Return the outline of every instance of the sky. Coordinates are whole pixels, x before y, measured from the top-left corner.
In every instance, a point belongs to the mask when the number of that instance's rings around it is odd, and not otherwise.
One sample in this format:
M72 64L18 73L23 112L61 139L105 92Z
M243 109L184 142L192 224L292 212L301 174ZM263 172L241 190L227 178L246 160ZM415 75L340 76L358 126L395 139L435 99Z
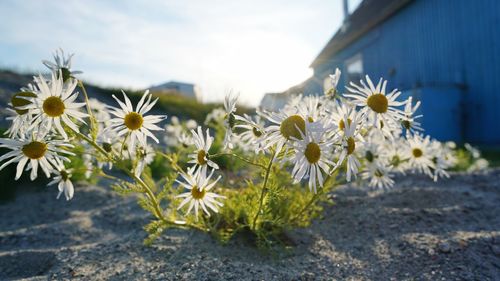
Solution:
M312 75L309 65L340 26L343 19L342 0L301 0L205 1L165 1L159 0L131 1L75 1L1 0L0 5L0 67L38 73L45 70L40 60L49 59L57 48L62 48L67 52L74 53L73 69L84 71L80 78L98 85L138 89L142 89L172 80L198 84L205 102L220 101L228 91L240 92L240 102L253 106L258 105L263 95L269 92L281 92L303 81Z

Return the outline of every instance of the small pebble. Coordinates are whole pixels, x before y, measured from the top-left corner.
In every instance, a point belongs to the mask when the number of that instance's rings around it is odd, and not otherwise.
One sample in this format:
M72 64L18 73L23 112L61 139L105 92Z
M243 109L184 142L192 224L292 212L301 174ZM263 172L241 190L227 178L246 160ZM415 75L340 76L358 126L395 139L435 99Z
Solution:
M390 225L389 226L390 229L395 229L399 227L399 224L398 223L395 223Z
M467 248L468 245L467 240L461 239L459 241L459 245L461 249L463 249Z
M451 247L448 242L441 242L438 246L439 251L443 253L450 253L451 251Z
M500 246L498 245L493 245L492 244L491 249L496 256L500 256Z

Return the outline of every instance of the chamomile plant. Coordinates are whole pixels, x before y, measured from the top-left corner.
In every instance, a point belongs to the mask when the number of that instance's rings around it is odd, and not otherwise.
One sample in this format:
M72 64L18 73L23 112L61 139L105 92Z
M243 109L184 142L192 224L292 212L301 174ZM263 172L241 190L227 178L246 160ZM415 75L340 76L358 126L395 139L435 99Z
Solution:
M105 178L110 180L113 190L123 195L138 194L138 203L151 214L150 221L144 228L149 235L145 242L150 243L164 231L171 227L188 228L210 233L224 242L241 232L253 235L259 245L268 246L283 242L286 229L308 226L330 202L328 193L339 184L356 181L373 188L388 189L393 187L396 174L422 173L434 180L449 176L448 171L458 163L455 146L450 143L442 143L423 134L418 111L421 102L400 98L400 91L389 88L389 83L382 78L375 85L369 77L347 87L345 92L337 87L342 73L337 69L326 83L324 93L316 96L295 96L279 111L257 109L254 115L238 111L238 95L230 94L225 98L223 108L216 108L207 117L203 127L193 120L151 113L159 98L147 90L141 95L132 97L124 92L118 97L113 95L114 105L88 98L83 82L76 77L80 72L71 69L73 55L66 56L61 49L54 56L54 61L43 61L50 73L36 76L31 83L12 96L8 109L11 126L0 140L0 146L8 150L0 159L0 170L10 165L16 165L16 180L26 172L32 180L43 174L49 179L49 188L57 187L57 198L64 194L65 200L77 200L82 186L73 182L81 173L87 178ZM159 176L153 171L159 164L167 166ZM480 159L475 150L467 145L467 151L475 159ZM478 160L476 167L484 167L488 164Z

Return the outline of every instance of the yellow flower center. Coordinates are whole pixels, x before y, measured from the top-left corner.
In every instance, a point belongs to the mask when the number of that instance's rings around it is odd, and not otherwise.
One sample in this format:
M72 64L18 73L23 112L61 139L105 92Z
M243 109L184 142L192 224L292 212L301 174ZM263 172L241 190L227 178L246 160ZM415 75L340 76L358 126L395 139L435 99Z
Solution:
M398 167L400 165L401 161L399 157L400 156L395 155L395 157L394 155L391 161L391 165L395 167Z
M331 96L335 96L336 90L335 88L331 88L324 94L329 97Z
M411 124L409 120L404 120L401 122L404 128L408 130L411 129Z
M291 136L292 137L299 139L303 139L300 133L300 131L304 132L305 130L305 121L301 116L297 115L293 115L283 120L280 126L280 131L283 136L289 140Z
M254 136L258 138L262 136L262 132L258 129L254 127L253 126L252 131L254 135Z
M205 158L206 154L207 153L203 150L199 150L197 154L197 158L198 164L203 165L205 165L207 162Z
M63 170L60 172L60 174L63 181L64 181L68 180L70 175L67 171Z
M306 147L304 154L309 163L313 164L318 162L320 158L321 154L321 151L319 145L313 142L310 142Z
M383 113L387 112L388 108L388 101L385 95L381 94L382 93L378 93L376 94L370 95L367 100L367 104L371 109L377 113Z
M373 162L374 158L374 156L372 152L370 151L366 151L365 156L365 157L369 162Z
M374 174L375 176L380 178L384 176L384 173L382 172L378 169L377 169Z
M23 115L29 111L27 109L21 110L22 109L17 109L18 107L25 106L31 104L31 102L23 97L36 97L36 94L35 94L31 92L18 92L20 93L16 93L11 99L12 106L13 106L15 110L19 115Z
M60 68L63 80L63 82L66 82L70 77L71 79L71 73L69 69L64 67Z
M343 119L342 118L339 122L339 127L341 130L345 130L345 123ZM348 125L350 126L352 122L352 121L349 117L347 120Z
M193 198L199 200L199 199L203 199L205 195L206 191L203 189L202 188L201 192L197 186L194 186L191 190L191 194Z
M347 154L350 155L354 152L356 147L355 140L351 137L350 136L347 140Z
M141 128L144 121L143 117L139 113L133 112L131 112L127 114L124 119L124 123L127 128L131 130L137 130Z
M416 158L418 158L422 156L423 155L423 151L422 150L418 148L414 148L412 151L413 156Z
M313 123L314 121L315 120L311 117L308 117L307 119L309 123Z
M106 143L106 142L102 144L103 149L107 152L111 152L112 150L112 144L110 143Z
M47 150L47 145L44 143L36 141L32 141L32 142L23 146L22 151L25 156L29 158L34 160L42 158L45 154Z
M48 116L53 117L58 117L62 115L64 113L65 107L64 103L60 97L52 96L48 98L43 102L43 110Z

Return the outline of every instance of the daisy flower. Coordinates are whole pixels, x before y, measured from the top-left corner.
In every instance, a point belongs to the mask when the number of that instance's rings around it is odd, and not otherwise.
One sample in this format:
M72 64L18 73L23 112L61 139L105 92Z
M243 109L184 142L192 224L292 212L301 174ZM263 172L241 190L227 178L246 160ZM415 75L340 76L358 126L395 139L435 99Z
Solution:
M286 104L284 105L283 110L283 111L287 112L291 111L295 111L300 104L301 104L303 97L302 93L297 95L293 95L290 97L289 98Z
M197 121L190 119L185 122L181 123L179 119L175 116L171 116L170 123L165 126L165 133L164 140L165 144L169 147L174 147L180 144L186 147L192 144L190 129L197 129Z
M415 105L413 107L412 98L410 95L406 103L401 121L402 126L406 129L406 133L407 135L416 131L423 131L423 129L420 122L416 121L415 120L422 117L424 115L415 115L415 114L418 109L420 105L420 101L417 101Z
M9 110L11 109L7 107L8 113L12 114L12 115L5 118L5 119L10 121L11 123L9 127L5 132L4 135L6 135L11 138L15 138L21 135L25 134L26 130L32 123L32 119L33 119L31 114L24 114L20 115L14 112Z
M96 140L104 149L108 153L114 150L117 151L121 150L122 145L120 142L116 131L114 131L105 129L97 135L97 140Z
M71 70L71 61L74 54L70 54L66 57L63 50L61 48L55 52L53 56L55 61L53 62L47 60L43 60L42 63L47 67L54 73L58 73L65 83L69 78L74 78L74 75L80 74L83 72L79 71Z
M55 171L55 176L54 176L52 181L47 184L47 186L49 186L57 184L59 192L57 196L58 200L63 193L64 193L65 196L67 201L71 200L73 198L74 192L74 187L72 182L71 181L72 173L71 175L72 169L65 169L63 165L61 163L60 165Z
M313 123L318 121L324 114L324 112L320 97L316 96L308 96L303 98L301 103L297 106L297 109L301 116L304 116L308 123Z
M450 176L446 170L450 168L450 166L446 159L440 157L436 157L434 162L435 166L434 172L433 179L435 182L440 178L445 178L443 177L449 178Z
M244 129L244 133L238 134L242 145L245 150L252 150L256 153L259 153L263 148L264 130L264 123L259 115L251 116L244 114L243 116L235 115L235 119L243 123L235 125L236 128Z
M455 151L456 147L457 147L455 142L451 141L448 141L444 143L435 140L432 141L440 145L443 157L450 161L451 165L456 165L456 164L458 160L456 157L456 153Z
M167 146L173 147L177 145L178 145L178 140L180 136L183 131L182 125L181 125L179 120L176 116L172 116L170 119L170 123L166 125L165 126L165 133L164 140Z
M449 178L450 176L446 170L456 165L457 160L453 153L453 151L448 144L444 144L436 140L432 140L430 145L435 155L433 159L434 164L435 164L433 180L436 181L440 178L444 177Z
M391 166L393 171L400 173L404 175L409 168L408 161L406 154L406 145L405 140L400 138L396 138L386 143L383 148L385 152L384 156L386 160Z
M475 159L474 161L467 169L468 172L479 171L483 171L489 167L489 161L483 158L477 158L479 159Z
M383 166L387 164L385 160L387 159L382 156L383 154L383 148L380 144L381 142L376 140L376 139L371 138L364 142L362 147L360 150L360 152L364 157L367 163L367 165L376 166Z
M336 137L334 136L340 133L343 134L345 128L345 124L344 120L347 116L347 123L351 124L354 117L358 113L354 110L354 106L348 103L343 102L333 101L328 109L329 117L334 127L330 132L331 137Z
M146 115L157 102L158 98L151 102L152 96L147 89L137 105L135 111L130 100L123 90L122 91L124 102L120 101L115 95L111 96L119 103L120 108L110 107L111 113L114 117L110 120L111 124L110 130L117 132L117 136L120 137L126 135L128 151L133 152L136 147L136 142L143 146L146 146L147 138L149 137L159 144L159 140L155 137L151 131L161 131L163 129L156 125L158 123L165 119L165 115Z
M84 175L86 179L90 179L94 170L94 166L93 161L94 160L92 155L88 153L84 153L82 156L83 163L85 167L85 171ZM101 170L105 163L97 161L99 167ZM113 168L112 167L112 162L109 162L109 169Z
M185 127L189 130L197 128L198 124L197 124L196 120L190 119L185 122Z
M317 130L322 131L326 129L330 131L336 128L336 125L332 123L331 117L326 118L327 111L326 110L326 103L330 102L323 97L313 96L307 96L302 99L302 101L297 107L300 116L304 116L304 120L305 119L309 125L310 130Z
M468 143L465 143L464 145L465 149L469 152L473 159L476 159L480 157L480 152L479 150Z
M381 78L377 85L375 87L368 75L366 75L367 86L363 80L360 80L361 86L355 84L351 82L351 87L346 88L352 93L343 95L352 98L352 102L357 106L362 107L360 113L367 118L375 126L380 129L385 125L391 125L396 124L402 114L400 109L395 108L404 105L404 102L400 102L396 101L397 97L402 93L396 89L395 89L388 94L386 94L386 89L387 81Z
M333 76L331 73L329 76L330 79L325 81L324 90L325 97L326 96L330 98L335 97L337 93L337 87L341 74L341 72L337 67Z
M390 172L390 166L374 165L369 165L367 169L364 170L361 174L362 178L369 181L369 187L376 187L382 189L386 189L390 188L394 185L394 181L391 177Z
M187 163L193 163L195 168L198 167L206 172L208 165L214 169L219 169L219 166L214 162L208 158L208 154L214 139L209 135L209 129L206 130L206 138L204 138L201 126L198 126L197 131L191 130L193 137L193 141L196 147L197 151L188 156L192 159Z
M435 169L435 164L433 161L434 156L432 152L432 148L430 142L430 137L426 136L424 139L420 134L416 133L412 137L408 139L408 144L406 152L406 156L409 160L409 164L412 169L417 171L421 173L425 173L431 177L433 177L432 169Z
M225 134L223 144L224 149L228 148L232 149L233 147L233 143L232 145L231 138L233 133L232 131L235 125L235 117L234 113L236 110L236 103L238 99L239 95L239 94L234 96L230 93L225 96L224 105L224 106L226 113L224 120L225 132Z
M336 165L329 158L329 152L333 143L331 141L327 141L324 137L324 131L309 130L310 124L306 122L306 127L305 134L301 132L300 133L303 138L295 140L294 145L295 154L291 160L294 164L294 167L292 173L292 177L294 177L295 182L298 182L304 178L309 178L308 184L311 191L317 192L317 184L323 187L324 180L323 176L323 172L328 173L330 169L330 167Z
M49 83L41 75L35 78L36 85L39 90L36 94L36 97L28 98L30 103L24 106L16 107L22 110L28 110L33 116L33 123L30 129L32 129L36 126L43 126L49 131L54 128L66 141L68 137L62 125L63 123L77 133L79 131L78 126L70 119L73 118L82 123L85 123L83 118L89 116L78 109L86 105L84 103L79 103L75 102L78 96L78 92L73 92L78 82L74 79L66 83L55 73L52 73Z
M12 138L24 134L27 128L32 124L33 116L27 109L19 109L19 107L27 106L31 103L29 99L36 97L35 91L29 90L34 87L30 84L29 84L30 89L24 89L12 96L11 100L7 109L8 112L11 116L6 117L6 120L10 120L11 124L5 134Z
M302 134L300 133L305 131L305 126L306 122L303 116L297 113L296 108L290 108L286 110L281 110L278 112L272 112L262 111L261 113L266 119L272 123L272 124L265 128L265 141L264 150L275 145L276 145L276 153L280 152L287 141L293 141L293 139L302 139Z
M38 171L39 166L49 179L53 166L58 166L58 162L69 161L69 159L62 155L75 155L64 148L73 148L73 146L62 140L54 140L47 138L44 132L27 132L26 134L18 139L0 139L0 146L11 150L0 157L0 162L7 160L0 167L1 170L11 163L18 163L16 173L15 180L19 179L26 166L26 170L31 170L30 177L31 180L37 179Z
M94 98L90 98L89 101L89 105L92 111L92 113L97 122L99 129L98 131L101 132L106 128L111 125L110 121L111 119L111 115L106 104L101 102L98 100Z
M356 150L358 145L362 143L363 139L359 134L357 129L357 125L359 122L359 115L354 113L353 117L352 122L348 122L348 117L344 115L344 122L345 126L343 132L344 133L341 139L340 153L339 159L334 169L338 168L345 160L347 161L346 172L346 177L347 181L351 181L352 176L356 177L356 175L361 165L360 161L356 158Z
M184 147L186 148L194 144L193 138L192 135L189 134L183 131L177 139L178 143L179 143Z
M153 162L155 154L155 152L154 148L150 145L146 145L145 147L139 146L134 156L136 156L134 158L139 160L135 168L134 173L137 177L140 177L145 167Z
M225 118L226 112L224 109L220 108L214 108L206 117L204 123L206 125L218 124L222 122L223 122L224 118Z
M176 210L179 210L189 203L186 214L189 214L194 206L194 213L197 221L200 206L207 216L211 216L209 209L218 214L218 209L224 205L216 199L225 199L225 196L219 195L210 191L221 178L220 175L215 181L211 182L210 181L214 171L213 169L207 177L206 171L201 170L195 171L194 167L188 170L188 173L180 173L185 182L176 180L180 185L189 191L176 196L176 198L184 198Z

